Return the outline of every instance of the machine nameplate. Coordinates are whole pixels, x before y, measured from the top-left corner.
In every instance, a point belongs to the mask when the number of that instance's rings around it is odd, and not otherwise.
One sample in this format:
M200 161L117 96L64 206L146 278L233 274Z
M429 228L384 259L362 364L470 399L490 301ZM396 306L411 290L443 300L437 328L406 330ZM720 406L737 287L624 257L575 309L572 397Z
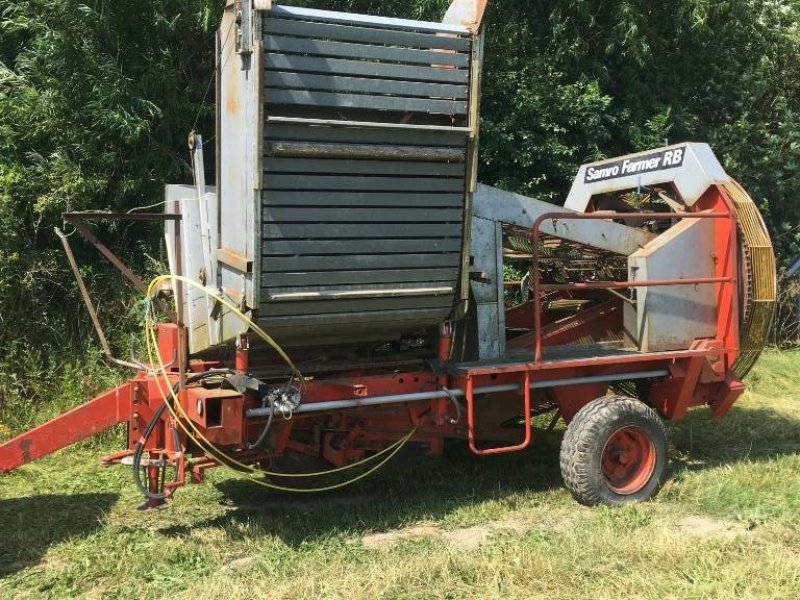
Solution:
M683 163L686 147L672 148L656 152L596 164L587 167L584 178L584 183L592 183L661 170L680 167Z

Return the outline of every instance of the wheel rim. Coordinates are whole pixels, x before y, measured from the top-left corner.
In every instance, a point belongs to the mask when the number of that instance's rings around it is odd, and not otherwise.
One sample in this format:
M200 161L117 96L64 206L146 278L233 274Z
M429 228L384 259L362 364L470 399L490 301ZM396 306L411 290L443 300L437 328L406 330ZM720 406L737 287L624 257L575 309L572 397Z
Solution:
M655 469L656 457L655 446L649 435L641 427L629 426L618 430L611 435L604 446L602 456L602 474L610 490L619 495L629 495L637 493L648 483Z

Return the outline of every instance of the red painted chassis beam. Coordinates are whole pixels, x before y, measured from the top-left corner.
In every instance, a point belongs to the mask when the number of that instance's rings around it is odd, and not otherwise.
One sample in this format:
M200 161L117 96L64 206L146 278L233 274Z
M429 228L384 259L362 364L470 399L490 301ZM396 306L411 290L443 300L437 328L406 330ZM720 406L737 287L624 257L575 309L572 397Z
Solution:
M47 422L0 445L0 473L8 472L118 424L129 421L132 396L132 382L126 382L118 387L110 390L75 408Z

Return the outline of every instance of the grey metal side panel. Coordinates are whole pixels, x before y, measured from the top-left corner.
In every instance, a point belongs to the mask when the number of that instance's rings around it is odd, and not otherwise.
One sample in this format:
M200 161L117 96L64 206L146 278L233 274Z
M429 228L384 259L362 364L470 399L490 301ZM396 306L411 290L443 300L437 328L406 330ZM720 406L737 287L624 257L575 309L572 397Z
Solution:
M473 263L471 270L479 274L480 280L471 282L472 295L477 306L476 336L478 356L480 360L500 359L505 354L505 311L503 291L503 275L502 252L503 244L501 223L495 220L473 217L471 225L471 252Z
M451 313L461 268L468 136L467 106L472 38L463 31L443 33L439 24L384 20L293 9L264 12L264 154L262 158L260 282L259 321L288 346L357 332L365 339L386 340L434 326Z
M624 255L629 255L657 237L653 233L605 220L579 221L562 220L555 223L547 221L542 224L541 232ZM524 228L531 228L536 219L543 214L553 212L571 212L570 210L538 200L484 185L479 185L475 197L473 210L475 216L515 225Z
M718 301L720 284L710 285L688 285L635 288L637 302L635 306L625 303L623 312L625 339L628 345L644 352L653 352L687 349L695 339L714 338L716 332ZM711 219L684 219L669 229L643 248L628 257L629 279L639 281L702 277L714 277L716 262L714 251L714 224Z
M268 52L266 56L267 67L273 70L282 70L300 72L333 74L341 76L348 75L421 82L458 83L466 84L470 78L467 70L444 67L409 65L325 57L284 54Z
M220 47L217 62L219 70L219 153L220 248L257 262L260 241L257 208L260 204L259 192L261 143L259 137L261 76L258 54L237 54L234 34L237 4L229 4L225 10L220 28ZM258 307L258 272L243 272L219 262L219 280L208 284L216 287L236 305L249 308ZM247 328L231 314L222 316L222 340L228 340ZM249 8L244 6L246 22ZM254 48L258 48L259 41L256 37Z
M385 45L389 44L420 48L453 50L465 52L469 50L469 39L461 36L446 36L430 33L421 33L414 31L401 29L375 28L359 26L345 25L329 22L306 22L289 19L272 18L266 21L264 32L274 34L307 37L311 36L319 38L342 41L370 43Z
M271 52L290 53L361 59L370 59L409 64L433 65L448 65L456 67L466 67L469 61L467 55L461 53L441 52L411 48L404 48L379 45L355 44L351 43L299 38L275 35L266 35L265 40L266 49Z

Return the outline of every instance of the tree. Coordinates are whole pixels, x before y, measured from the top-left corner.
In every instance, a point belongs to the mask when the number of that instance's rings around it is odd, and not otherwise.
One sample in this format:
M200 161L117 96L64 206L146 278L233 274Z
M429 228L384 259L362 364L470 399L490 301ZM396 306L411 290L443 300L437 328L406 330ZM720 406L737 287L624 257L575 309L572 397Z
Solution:
M665 4L642 0L559 0L543 3L520 0L495 0L489 4L483 89L480 178L485 182L560 203L579 165L586 161L684 140L708 141L730 173L739 179L761 207L783 260L800 253L800 2L796 0L683 0ZM0 299L0 342L7 364L14 364L14 347L39 347L38 362L57 364L60 356L81 350L86 327L78 298L52 230L66 209L123 209L159 201L164 182L186 181L189 176L185 139L190 128L213 132L212 108L208 96L213 67L214 30L224 3L210 0L87 0L0 0ZM436 21L445 12L448 0L300 0L299 4ZM113 228L116 248L141 266L158 245L156 232L128 226ZM116 275L91 253L79 256L98 297L128 298Z

